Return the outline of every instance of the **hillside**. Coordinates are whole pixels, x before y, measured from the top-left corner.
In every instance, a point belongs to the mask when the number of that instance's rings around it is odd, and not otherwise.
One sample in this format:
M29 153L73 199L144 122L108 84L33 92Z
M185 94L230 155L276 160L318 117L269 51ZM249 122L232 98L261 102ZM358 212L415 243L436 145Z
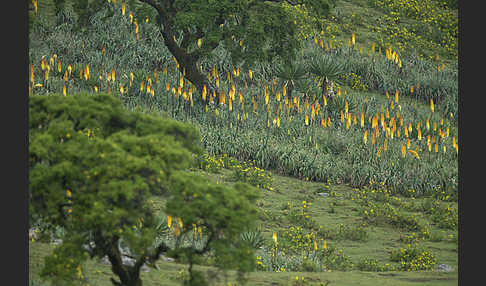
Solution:
M279 62L261 63L249 68L233 64L225 49L216 49L214 56L200 61L200 67L221 93L202 96L177 70L175 61L163 44L149 7L127 0L126 13L122 14L121 1L112 1L93 13L87 26L77 26L78 16L67 0L67 8L56 18L54 0L38 0L38 11L30 11L31 27L29 35L29 96L68 95L82 92L107 93L124 100L126 108L193 123L199 131L206 155L198 159L199 166L191 171L202 174L214 182L231 185L236 181L247 181L259 187L262 197L258 202L259 214L258 228L250 232L256 241L257 271L250 273L247 285L396 285L456 285L458 277L458 119L457 9L453 1L337 0L329 18L320 20L319 27L297 8L291 12L301 24L302 49L290 66ZM187 264L162 260L156 264L160 267L142 275L145 285L180 285L187 276ZM46 238L30 243L29 265L31 285L51 285L39 278L42 258L52 250L52 244ZM111 271L109 265L91 260L86 266L84 285L110 285ZM339 75L329 79L326 96L322 96L322 80L311 68L321 62L339 71ZM212 281L213 285L235 285L235 272L231 272L228 281ZM161 211L165 202L163 197L153 197L153 206ZM197 265L209 275L215 268ZM292 80L294 89L287 88ZM55 237L62 238L62 230ZM275 245L274 232L279 241Z

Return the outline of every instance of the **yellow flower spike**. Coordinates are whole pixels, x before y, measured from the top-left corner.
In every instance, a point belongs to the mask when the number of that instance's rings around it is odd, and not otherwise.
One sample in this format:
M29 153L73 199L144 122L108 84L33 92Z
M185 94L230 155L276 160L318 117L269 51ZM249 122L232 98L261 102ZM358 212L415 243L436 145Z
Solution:
M205 101L206 99L207 92L207 88L205 84L203 87L202 96L202 100Z
M197 44L198 48L200 48L202 44L202 42L201 38L198 38L197 40Z
M63 96L66 96L67 92L66 89L66 85L63 86L63 92L62 90Z
M305 114L305 125L308 126L309 124L309 119L308 114Z
M277 238L277 233L275 232L273 232L272 238L275 244L277 244L278 243Z
M179 81L179 85L182 89L184 85L184 81L183 76L181 76Z
M380 146L379 150L377 152L377 157L379 158L381 154L382 150L382 146Z
M405 158L406 154L406 148L402 143L401 146L401 153L403 158Z
M366 146L367 143L367 130L365 130L363 138L363 141Z
M325 119L323 118L321 118L321 125L324 129L325 128L327 127L327 123Z
M122 2L121 7L122 16L126 15L125 14L126 6L125 8L125 4L126 3Z
M172 218L169 214L168 218L168 222L167 223L169 228L171 228L172 222Z
M355 43L355 34L353 31L352 36L352 44L354 47Z
M268 85L265 85L265 92L264 90L265 96L265 104L267 105L269 101L269 96Z
M433 114L434 111L434 103L432 97L430 100L430 109Z
M418 151L412 150L408 150L406 151L413 155L416 159L420 159L420 157L417 152Z

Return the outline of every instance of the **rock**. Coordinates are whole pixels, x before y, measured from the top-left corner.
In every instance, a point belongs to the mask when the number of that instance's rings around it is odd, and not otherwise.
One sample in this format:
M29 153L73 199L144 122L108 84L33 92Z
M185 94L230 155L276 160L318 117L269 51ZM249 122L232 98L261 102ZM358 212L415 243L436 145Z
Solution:
M135 259L132 258L124 255L122 255L122 261L123 265L129 266L133 266L135 263ZM107 256L105 256L101 259L100 263L109 265L111 264ZM149 272L150 270L150 268L145 264L139 269L143 272Z
M444 264L438 264L436 267L436 271L445 272L453 271L453 268L451 266Z
M170 257L166 257L162 255L161 256L161 257L164 261L169 262L174 262L175 260L175 259Z
M39 234L38 236L39 230L36 228L30 228L29 231L29 240L33 240L35 241L39 239Z
M59 245L62 244L63 240L62 242L62 239L53 239L51 242L51 244L55 245Z

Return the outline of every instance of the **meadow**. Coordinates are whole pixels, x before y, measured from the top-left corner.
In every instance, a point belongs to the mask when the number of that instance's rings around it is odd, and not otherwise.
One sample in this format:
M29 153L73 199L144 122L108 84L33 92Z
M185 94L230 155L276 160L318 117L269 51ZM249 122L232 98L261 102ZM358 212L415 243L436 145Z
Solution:
M77 16L69 6L55 17L40 12L53 4L49 1L35 1L29 36L29 96L59 95L66 96L82 92L106 93L121 99L128 109L169 117L195 125L201 134L201 144L207 152L197 159L197 166L190 172L200 172L222 185L244 180L261 189L259 228L246 234L257 250L257 271L250 274L249 285L272 285L270 281L285 285L347 285L360 281L366 285L450 285L457 282L458 182L458 117L457 12L438 1L337 1L333 14L319 30L302 25L302 50L291 63L260 63L251 67L233 63L225 49L216 49L213 56L198 63L214 89L208 87L199 92L178 69L178 64L164 45L150 12L137 5L113 0L90 18L90 27L81 30L75 25ZM185 277L183 264L159 262L165 278L156 277L156 271L145 273L148 285L178 285ZM30 243L32 281L36 281L40 259L49 250L46 241ZM90 285L102 285L110 274L109 266L93 263L87 266ZM438 263L453 266L453 272L435 272ZM154 197L154 208L161 208L164 199ZM163 238L171 240L172 231Z

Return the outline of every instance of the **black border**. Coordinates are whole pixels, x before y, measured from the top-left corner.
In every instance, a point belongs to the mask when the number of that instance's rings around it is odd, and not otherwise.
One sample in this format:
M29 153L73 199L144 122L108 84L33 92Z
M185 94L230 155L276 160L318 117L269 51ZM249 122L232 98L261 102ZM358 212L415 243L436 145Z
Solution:
M2 2L3 16L1 22L2 28L2 90L1 94L2 100L0 105L2 108L0 121L2 125L1 133L2 151L2 187L1 192L3 197L0 215L2 222L2 258L0 263L2 271L2 285L28 285L29 272L28 267L29 252L28 235L28 111L28 0ZM12 17L6 16L11 13Z

